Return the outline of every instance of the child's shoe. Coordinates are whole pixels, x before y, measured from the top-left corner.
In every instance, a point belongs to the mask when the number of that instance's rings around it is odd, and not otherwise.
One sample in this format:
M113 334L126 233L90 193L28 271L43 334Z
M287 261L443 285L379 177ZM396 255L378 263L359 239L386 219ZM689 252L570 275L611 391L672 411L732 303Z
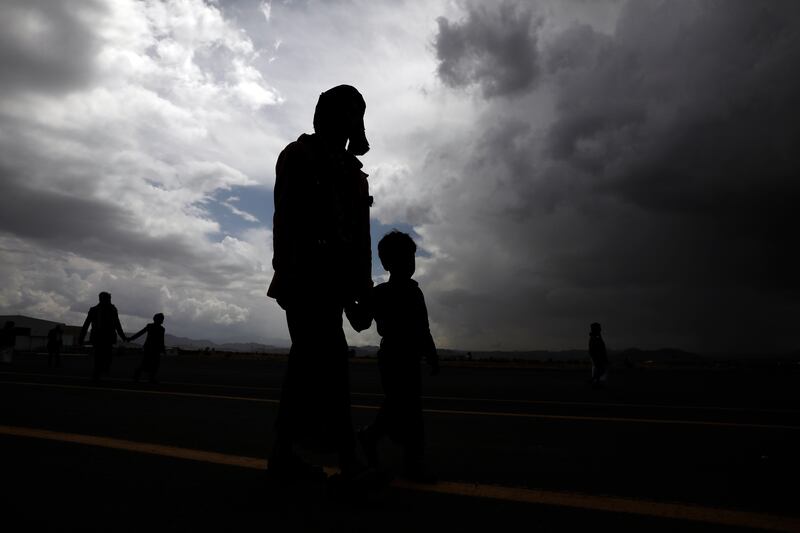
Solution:
M370 468L377 469L379 464L377 449L377 440L373 431L369 427L360 429L357 433L357 437L367 460L367 464Z

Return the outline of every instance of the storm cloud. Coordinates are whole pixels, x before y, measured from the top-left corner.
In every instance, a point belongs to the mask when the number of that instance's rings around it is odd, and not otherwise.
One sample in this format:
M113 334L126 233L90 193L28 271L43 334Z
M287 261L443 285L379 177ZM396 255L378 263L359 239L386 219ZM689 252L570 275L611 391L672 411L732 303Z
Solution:
M505 71L493 80L482 70L483 122L467 142L465 162L454 152L449 163L463 162L462 189L477 193L446 210L451 213L470 213L428 230L428 237L447 244L442 252L472 266L470 274L456 277L455 288L442 289L441 313L463 306L485 308L471 319L510 342L538 331L558 346L569 334L567 329L583 329L593 319L606 323L624 343L654 346L672 343L695 349L751 350L791 348L792 321L798 310L798 252L794 242L793 206L800 200L800 154L793 148L800 137L800 72L800 9L792 2L679 2L642 1L625 3L612 33L602 33L586 23L574 23L550 35L537 51L521 49L519 56L542 58L541 90L531 85L528 99L491 99L486 87L501 86L511 76ZM443 83L456 86L448 68L471 57L468 50L483 46L482 34L456 49L449 43L452 27L488 28L529 3L504 3L493 9L467 3L463 23L441 21L436 51ZM533 119L547 94L555 112L545 123ZM460 226L472 252L452 243L453 226ZM513 35L523 16L500 24L495 33ZM492 304L477 306L488 295L510 306L500 315ZM527 78L530 61L525 61L518 76ZM434 279L444 274L437 268L429 274Z
M435 41L437 57L439 61L438 74L445 83L453 87L466 87L474 84L479 86L486 97L499 96L516 93L528 89L534 84L539 70L536 29L537 23L530 6L523 3L503 2L499 7L476 3L469 11L464 21L451 22L445 17L438 18L438 31Z

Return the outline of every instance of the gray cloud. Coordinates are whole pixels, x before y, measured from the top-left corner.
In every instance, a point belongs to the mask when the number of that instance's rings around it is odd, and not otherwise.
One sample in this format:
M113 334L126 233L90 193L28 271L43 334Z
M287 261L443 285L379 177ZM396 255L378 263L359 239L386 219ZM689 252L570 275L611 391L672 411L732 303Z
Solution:
M202 254L192 250L182 235L177 234L155 238L137 231L139 224L135 216L112 203L55 192L34 189L18 182L12 175L4 174L0 170L0 193L7 205L0 213L0 231L37 242L52 250L60 250L65 253L73 253L95 260L109 263L136 264L143 265L156 263L184 265L207 277L215 273L203 269Z
M36 90L46 92L68 90L84 86L91 81L93 69L92 53L96 50L97 43L88 21L103 10L102 4L95 0L81 0L74 2L51 2L47 0L4 0L0 22L0 69L3 74L0 78L0 90L17 89Z
M512 100L487 98L477 132L459 152L442 147L448 165L460 164L464 170L462 188L473 194L445 206L441 225L428 228L424 235L442 244L443 260L427 272L435 314L470 307L462 334L477 339L469 325L496 332L497 344L522 346L534 335L553 348L571 343L592 319L614 328L615 343L651 346L678 344L694 349L770 350L796 347L793 321L800 309L797 272L800 267L792 212L800 200L800 155L795 149L800 133L800 13L797 3L632 1L624 5L613 34L603 34L586 24L576 24L554 33L542 47L540 81ZM438 46L441 81L456 87L480 80L482 87L498 87L511 77L505 71L491 79L452 75L450 57L466 57L465 50L482 46L483 35L463 30L444 56ZM501 9L470 7L463 28L485 28L515 9L506 2ZM546 123L531 119L550 94L555 114ZM440 22L437 44L452 39L452 26ZM527 77L527 67L520 67L519 78ZM447 285L436 281L448 275ZM527 57L528 44L519 49Z
M457 22L452 22L443 17L437 18L438 30L434 44L439 62L438 73L443 82L452 87L465 87L478 84L486 97L510 95L529 89L535 83L539 68L536 28L537 22L530 7L506 1L495 10L479 3L471 5L465 19Z

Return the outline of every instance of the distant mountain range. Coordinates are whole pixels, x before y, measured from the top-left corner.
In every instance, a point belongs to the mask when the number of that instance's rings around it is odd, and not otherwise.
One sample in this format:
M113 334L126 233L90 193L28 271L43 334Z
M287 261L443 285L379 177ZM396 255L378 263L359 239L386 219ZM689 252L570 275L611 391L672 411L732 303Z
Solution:
M167 347L178 348L188 350L205 350L207 347L209 350L248 353L288 353L289 347L251 342L239 342L219 343L208 340L201 340L175 336L167 333L165 336L165 344Z
M445 349L440 349L439 354L443 359L502 360L537 361L572 361L589 359L587 350L573 350L551 351L542 350L524 351L476 351ZM194 339L165 334L165 344L169 347L173 347L189 350L210 350L245 353L288 353L289 348L285 346L252 342L239 342L219 343L208 340ZM635 363L650 362L659 363L663 362L694 361L701 359L700 355L678 349L667 348L655 350L630 349L609 352L609 357L614 361ZM353 346L356 356L375 356L378 350L378 346Z

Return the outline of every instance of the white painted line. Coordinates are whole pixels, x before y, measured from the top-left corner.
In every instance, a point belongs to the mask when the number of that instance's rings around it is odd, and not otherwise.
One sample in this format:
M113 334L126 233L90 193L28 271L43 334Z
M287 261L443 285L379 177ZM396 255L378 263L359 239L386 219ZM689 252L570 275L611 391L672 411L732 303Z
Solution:
M426 400L433 400L498 403L537 405L552 405L596 407L603 408L635 408L677 410L716 411L773 414L800 414L800 410L792 409L713 406L648 404L616 402L589 402L573 401L475 397L441 396L426 395L421 397ZM236 389L273 392L280 391L280 387L272 387L214 384L173 381L160 381L161 385L170 385ZM85 375L50 374L0 371L0 375L38 376L52 378L88 379ZM379 393L357 392L351 392L351 396L358 396L382 398L383 394ZM107 378L107 382L132 383L131 379Z
M773 424L758 424L692 420L613 417L564 415L554 415L531 413L516 413L512 412L429 409L425 408L423 413L465 416L477 416L534 419L545 420L563 420L593 422L629 423L650 424L702 426L747 429L783 430L794 431L800 430L800 426ZM51 388L78 389L113 392L210 399L218 399L275 404L279 404L281 400L242 396L220 395L127 388L30 382L1 381L2 384ZM351 404L353 409L374 410L380 409L378 405L371 405Z

